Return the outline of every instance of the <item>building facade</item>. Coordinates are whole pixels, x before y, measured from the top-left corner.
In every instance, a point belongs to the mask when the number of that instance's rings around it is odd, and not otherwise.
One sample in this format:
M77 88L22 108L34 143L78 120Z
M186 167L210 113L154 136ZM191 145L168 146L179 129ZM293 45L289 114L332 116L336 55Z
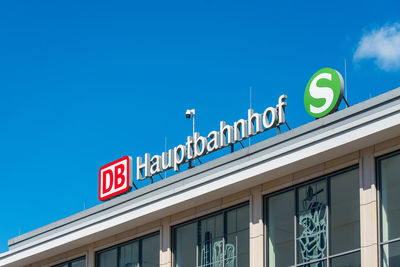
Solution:
M394 90L248 147L180 173L136 191L132 192L10 240L8 251L0 255L0 266L115 267L124 266L225 267L326 266L400 266L400 172L400 88Z

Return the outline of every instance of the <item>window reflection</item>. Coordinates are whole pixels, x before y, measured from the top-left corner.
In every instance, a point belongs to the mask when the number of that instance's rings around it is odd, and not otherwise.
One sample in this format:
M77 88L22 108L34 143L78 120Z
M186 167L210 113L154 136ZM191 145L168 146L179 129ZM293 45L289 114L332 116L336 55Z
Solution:
M186 266L212 267L226 267L249 266L249 212L248 205L228 210L213 216L198 220L189 224L179 226L174 229L174 252L175 266L183 267Z
M359 188L358 184L359 178L358 169L353 169L327 176L314 182L298 186L284 192L266 198L267 208L268 266L272 267L283 266L308 266L323 267L327 265L327 259L333 265L342 266L340 262L346 262L351 261L357 267L360 263L360 238L360 223Z
M143 238L132 241L110 248L97 252L96 257L96 266L101 267L152 267L159 266L159 259L160 241L158 233L157 235L153 235L147 236Z
M380 184L380 218L381 224L380 234L381 248L381 261L383 267L394 266L400 265L400 246L398 240L400 237L400 205L398 204L400 200L400 181L399 177L400 169L400 153L396 153L384 157L378 160L378 172Z
M327 212L326 207L327 201L326 184L326 180L301 187L298 191L298 219L297 223L298 235L297 239L299 248L298 253L298 262L308 262L324 258L326 255L327 241L326 233L327 221ZM316 266L323 266L322 262Z
M82 258L75 259L68 262L65 262L61 264L52 267L85 267L86 265L86 258L84 257L80 257Z

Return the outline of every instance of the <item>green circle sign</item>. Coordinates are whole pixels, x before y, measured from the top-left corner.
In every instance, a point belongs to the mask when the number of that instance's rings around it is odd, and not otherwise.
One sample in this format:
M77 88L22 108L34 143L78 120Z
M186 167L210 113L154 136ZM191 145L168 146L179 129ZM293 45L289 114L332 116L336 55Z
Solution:
M344 85L343 79L340 73L334 69L328 68L323 68L314 74L309 81L306 88L304 95L304 105L306 110L311 116L316 118L320 118L329 114L337 110L343 97Z

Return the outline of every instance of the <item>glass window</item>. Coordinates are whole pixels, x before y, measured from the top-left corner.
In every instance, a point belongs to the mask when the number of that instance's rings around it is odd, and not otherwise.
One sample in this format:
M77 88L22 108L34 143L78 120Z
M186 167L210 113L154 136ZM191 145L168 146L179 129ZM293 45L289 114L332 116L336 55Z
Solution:
M159 266L160 242L158 233L156 234L125 243L120 245L97 252L96 257L96 266L99 267L150 267Z
M244 206L239 208L231 210L227 212L227 217L232 219L226 219L227 231L225 249L225 266L248 266L249 262L249 206Z
M297 248L297 262L302 263L313 261L324 258L326 256L327 242L326 230L327 224L327 189L326 180L324 180L300 187L298 190L297 199L297 205L298 209L297 216Z
M116 248L112 248L114 249L110 249L98 254L98 266L101 267L117 267L117 259L118 249Z
M139 264L139 243L137 240L136 242L132 242L127 244L120 247L119 260L120 266L138 266ZM114 257L109 257L110 261L116 264ZM108 266L105 262L103 266ZM102 256L105 257L104 255L106 253L102 253ZM116 255L116 247L114 250Z
M174 237L174 263L176 267L196 266L203 267L215 267L219 266L234 267L238 266L243 267L249 266L249 209L248 205L242 206L227 210L212 216L197 220L184 225L175 227L173 231Z
M353 253L352 253L337 257L332 258L330 262L330 266L333 267L359 267L361 266L360 261L360 252L358 251Z
M198 266L212 266L213 263L222 265L224 258L224 237L222 229L223 227L223 218L222 214L220 214L200 221L199 226L200 243L199 246L200 251L198 259ZM221 231L217 231L218 228Z
M158 236L154 236L144 239L142 239L142 264L139 266L146 267L155 267L159 266L159 253L160 255L159 249L153 249L155 248L159 248L160 244L159 236L157 235ZM122 265L125 266L127 265Z
M378 159L378 175L380 183L380 223L381 258L382 266L396 266L400 264L400 246L398 242L400 238L400 207L399 203L400 199L400 181L399 177L400 169L400 153L398 152Z
M393 242L382 245L382 250L381 252L382 256L382 260L383 266L400 266L400 242Z
M290 266L294 264L294 224L295 204L295 197L294 190L293 190L268 198L268 226L269 245L268 243L269 256L268 261L270 267L281 266Z
M186 225L185 225L175 229L174 232L175 247L174 248L175 254L174 252L175 260L175 266L179 267L190 266L196 266L196 259L197 237L197 223L191 223Z
M81 259L83 260L79 260L72 262L70 266L73 267L85 267L86 265L85 259Z
M330 179L330 228L330 246L331 254L336 254L355 249L360 247L360 216L359 207L360 203L359 194L359 179L352 179L352 177L358 177L358 170L353 170L335 176Z
M55 267L85 267L86 265L86 258L84 257L80 257L82 258L75 259L71 261L67 262L54 266Z
M400 189L400 181L399 177L400 169L400 154L398 155L383 159L379 161L379 165L381 188L380 187L381 197L381 241L387 241L395 238L400 237L400 227L397 226L400 225L400 205L398 204L400 199L399 195Z
M360 266L360 225L359 176L358 169L353 168L346 171L324 177L314 182L297 186L282 193L276 194L266 198L268 243L268 266L272 267L289 266L307 266L326 267L328 259L331 266Z

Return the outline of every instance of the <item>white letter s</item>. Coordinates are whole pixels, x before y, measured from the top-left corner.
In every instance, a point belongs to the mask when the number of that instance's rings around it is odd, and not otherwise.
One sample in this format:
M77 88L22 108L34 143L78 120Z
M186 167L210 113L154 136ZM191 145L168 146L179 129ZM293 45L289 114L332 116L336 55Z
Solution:
M332 89L328 87L319 87L317 86L317 82L321 79L325 79L332 80L332 75L329 73L321 73L315 77L311 83L309 91L310 94L313 98L320 99L322 98L325 99L325 104L321 107L316 107L310 104L310 112L317 114L320 113L324 112L331 105L333 100L334 94Z

